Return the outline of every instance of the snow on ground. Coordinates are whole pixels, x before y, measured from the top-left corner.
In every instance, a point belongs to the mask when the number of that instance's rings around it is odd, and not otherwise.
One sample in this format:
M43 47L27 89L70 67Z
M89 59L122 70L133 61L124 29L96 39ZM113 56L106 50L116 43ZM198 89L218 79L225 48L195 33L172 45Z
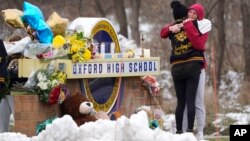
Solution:
M117 121L101 120L94 122L87 123L78 128L70 116L66 116L57 119L42 132L37 136L31 137L18 133L12 133L12 132L0 134L0 141L62 141L60 140L69 141L76 141L80 140L95 141L102 141L106 140L119 141L160 141L164 140L181 141L192 141L196 140L193 134L185 133L181 135L172 134L175 133L175 118L174 113L172 113L162 116L164 121L163 126L164 131L158 128L153 130L148 127L148 118L145 112L142 111L137 114L132 115L129 120L127 117L123 116L119 119ZM222 83L220 89L220 95L227 97L226 102L231 101L232 103L226 105L232 105L236 106L237 104L235 99L239 93L240 85L242 78L242 74L238 74L230 70L223 78ZM229 127L231 125L223 125L223 120L231 119L235 122L232 124L241 124L245 125L250 123L250 105L243 107L239 113L231 113L219 114L217 121L211 121L214 125L218 125L221 132ZM160 74L164 77L160 82L162 88L165 90L171 89L173 86L171 82L171 75L169 71L164 71ZM166 99L173 99L173 98L169 91L164 91ZM221 99L220 103L226 103L222 101Z
M106 120L98 120L95 122L90 122L78 127L77 126L70 116L66 115L64 117L54 120L52 124L48 125L45 130L42 131L38 136L28 137L25 135L19 133L15 133L9 132L0 134L0 141L79 141L83 140L90 141L161 141L165 140L176 141L195 141L196 139L194 135L190 133L186 133L179 135L173 134L169 132L164 131L158 128L153 130L148 127L148 117L145 111L141 111L136 114L132 114L130 118L123 116L116 121Z
M176 131L175 116L174 114L170 114L163 116L163 118L164 122L163 127L165 131L168 131L172 133L175 133Z
M226 109L227 108L239 108L239 103L237 103L237 100L236 100L239 94L241 85L243 78L243 73L238 73L234 71L229 70L226 74L222 76L222 79L220 83L220 93L219 91L220 100L219 98L220 103L224 103L226 104L221 104L222 107Z
M230 125L249 125L250 121L250 113L228 113L224 115L223 114L219 114L218 117L219 118L212 123L217 126L219 128L220 132L222 132L230 127ZM226 125L222 123L226 123L224 122L229 120L228 119L235 121L232 123L227 123ZM217 133L213 133L214 135Z
M228 117L235 120L235 123L234 124L242 125L243 124L247 125L250 121L250 114L248 113L228 113L227 112L226 117Z
M218 126L219 130L222 132L230 127L230 124L237 124L248 125L250 122L250 105L246 105L243 109L239 102L238 104L237 98L240 93L241 83L242 83L244 74L229 70L228 72L223 75L222 76L221 84L219 90L219 103L222 108L219 112L218 117L215 121L206 121L209 122L213 122L213 125ZM174 95L170 93L176 93L173 91L169 91L174 88L173 87L171 72L167 70L163 70L159 76L157 77L159 81L161 88L163 88L163 99L171 100L172 99L176 99ZM174 113L170 113L168 114L163 116L164 122L164 130L171 132L175 132L175 124ZM223 109L227 109L227 111L230 109L234 109L241 112L226 113ZM210 94L214 93L213 92L213 87L211 86L206 85L207 89L208 90L212 90L208 93ZM196 127L198 125L195 125L195 129ZM228 121L229 119L230 123ZM206 126L205 129L206 131Z
M174 86L173 85L172 79L171 72L167 70L163 70L165 71L161 71L160 75L158 76L157 77L158 80L160 85L160 88L164 89L163 90L162 94L163 98L163 99L167 99L170 100L174 98L171 94L171 88L172 90Z

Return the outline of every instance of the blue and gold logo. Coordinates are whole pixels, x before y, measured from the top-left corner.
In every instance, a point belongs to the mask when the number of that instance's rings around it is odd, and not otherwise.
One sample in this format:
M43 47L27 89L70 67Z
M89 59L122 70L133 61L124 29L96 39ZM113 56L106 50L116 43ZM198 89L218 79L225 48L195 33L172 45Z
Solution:
M111 77L109 78L100 78L88 79L84 79L84 84L85 94L94 105L94 107L96 111L100 111L101 110L107 112L105 113L110 113L116 111L119 107L121 103L123 95L124 87L123 82L121 77ZM109 22L105 20L102 20L96 24L92 30L90 34L94 37L92 38L99 43L104 42L106 46L110 46L110 43L113 42L115 43L115 52L120 52L120 47L116 32L115 31L112 26Z

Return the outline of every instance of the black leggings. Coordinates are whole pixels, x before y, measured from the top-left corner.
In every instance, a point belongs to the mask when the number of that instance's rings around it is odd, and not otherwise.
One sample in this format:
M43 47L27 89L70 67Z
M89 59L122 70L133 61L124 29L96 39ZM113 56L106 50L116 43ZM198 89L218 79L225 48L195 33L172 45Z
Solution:
M187 104L188 123L188 130L191 131L193 130L194 123L195 117L195 101L196 93L199 82L199 78L200 74L197 74L190 77L183 79L174 79L174 82L177 99L177 105L175 113L175 117L176 121L177 132L182 132L182 126L184 109L186 104Z

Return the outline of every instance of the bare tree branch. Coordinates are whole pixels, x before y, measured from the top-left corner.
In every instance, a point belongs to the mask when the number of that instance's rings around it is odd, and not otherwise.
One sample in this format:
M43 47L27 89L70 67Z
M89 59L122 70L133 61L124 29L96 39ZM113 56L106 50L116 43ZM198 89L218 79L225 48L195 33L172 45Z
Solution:
M127 18L126 14L123 0L113 0L114 6L116 17L119 23L120 29L120 34L121 34L126 37L128 37L127 22Z
M249 17L250 19L250 9L249 11L250 5L249 0L242 0L241 3L241 9L242 15L243 19L242 17L243 29L243 46L244 50L245 64L245 78L246 80L250 80L250 31L249 27L250 23Z
M216 77L217 79L217 86L221 85L220 84L222 68L223 64L225 48L226 44L226 40L225 25L224 15L225 11L225 0L221 0L219 1L218 10L217 20L218 26L218 37L219 41L218 56L217 73Z
M81 12L82 6L82 0L79 0L79 8L78 6L79 14L80 18L82 16Z
M236 68L232 60L234 59L231 59L230 55L231 51L230 53L228 47L225 48L226 52L226 55L228 59L227 59L230 65L233 69L233 70L237 72L238 71L237 66Z
M132 8L132 12L131 19L132 17L131 21L132 19L131 25L132 37L140 47L140 39L139 24L139 16L140 6L141 0L132 0L130 1Z
M196 0L185 0L185 5L189 7L190 6L195 3L196 3Z
M216 0L218 1L215 1L209 9L207 13L206 11L206 16L204 17L208 18L210 15L212 11L218 3L220 0Z
M95 2L97 9L101 16L102 17L106 17L106 14L101 5L99 0L95 0Z

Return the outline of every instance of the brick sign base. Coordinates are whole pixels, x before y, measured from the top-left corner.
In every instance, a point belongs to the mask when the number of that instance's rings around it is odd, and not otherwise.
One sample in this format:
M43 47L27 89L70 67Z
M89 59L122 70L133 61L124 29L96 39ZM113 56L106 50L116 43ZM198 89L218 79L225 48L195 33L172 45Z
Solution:
M15 110L14 119L15 119L14 132L19 132L23 134L25 134L30 137L36 135L36 126L46 120L52 117L59 115L59 110L58 105L49 105L39 102L38 96L36 95L15 95L14 98L14 106ZM122 79L124 79L124 95L123 100L121 106L118 111L119 112L123 115L125 115L128 117L135 112L136 108L137 108L144 105L149 106L151 106L152 109L159 108L154 98L151 96L146 88L141 86L141 81L139 77L127 77ZM71 91L76 92L80 92L78 85L75 84L79 82L74 80L70 80L67 82L71 85L67 85L69 86ZM159 104L162 105L162 97L160 94L159 96L155 96Z
M32 136L36 135L36 125L40 124L41 123L45 120L58 115L59 110L58 105L52 105L52 106L39 102L39 99L37 95L15 95L14 98L14 112L15 110L14 119L15 119L14 126L14 131L17 132L22 132L20 133L25 134L28 136Z

